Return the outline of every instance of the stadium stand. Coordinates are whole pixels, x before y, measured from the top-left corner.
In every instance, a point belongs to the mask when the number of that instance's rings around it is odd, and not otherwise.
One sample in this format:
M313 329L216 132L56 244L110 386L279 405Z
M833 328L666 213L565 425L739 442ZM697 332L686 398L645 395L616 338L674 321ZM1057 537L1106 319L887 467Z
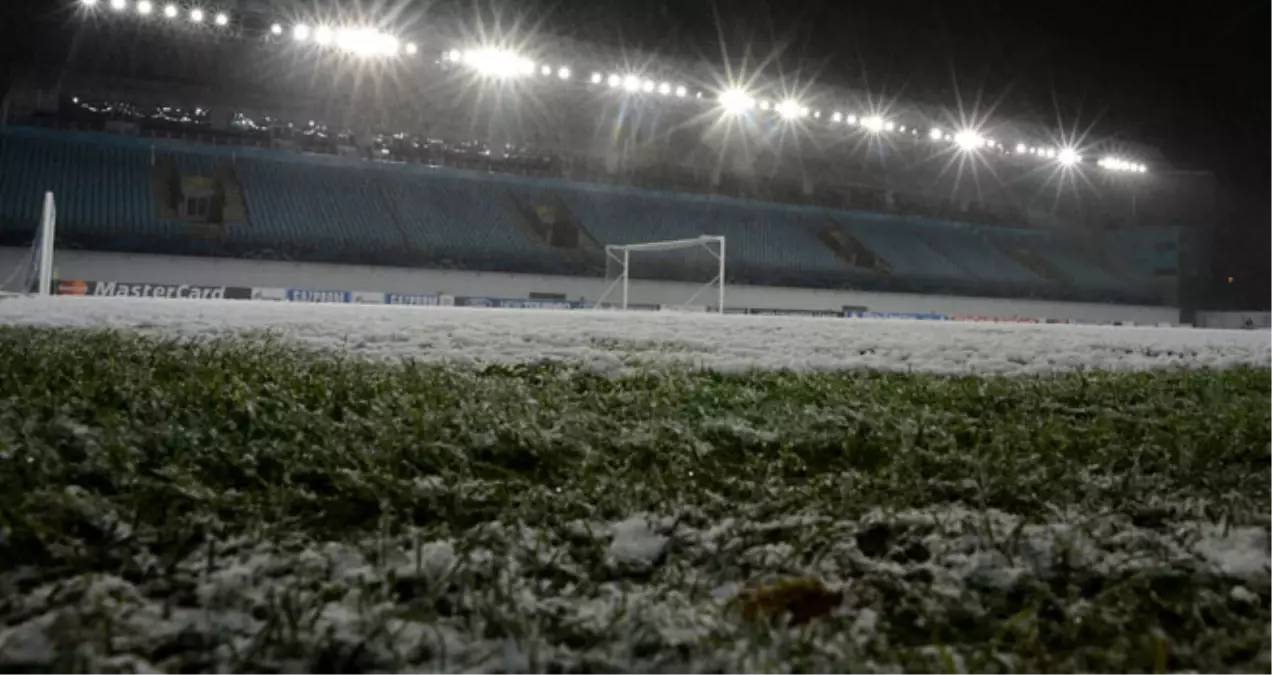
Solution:
M1152 257L1126 257L1134 266L1125 278L1112 275L1054 232L977 226L894 214L861 212L506 175L244 147L215 147L106 134L12 127L0 132L0 231L8 240L31 234L44 188L59 192L64 245L105 250L258 257L567 274L598 274L602 245L723 234L730 240L730 276L747 283L1063 297L1136 298L1135 279L1149 277L1168 259L1169 229L1147 230L1159 247ZM213 212L195 220L178 214L174 184L209 185ZM1135 230L1108 236L1109 241L1128 250L1144 248ZM843 247L853 248L862 260L844 259Z

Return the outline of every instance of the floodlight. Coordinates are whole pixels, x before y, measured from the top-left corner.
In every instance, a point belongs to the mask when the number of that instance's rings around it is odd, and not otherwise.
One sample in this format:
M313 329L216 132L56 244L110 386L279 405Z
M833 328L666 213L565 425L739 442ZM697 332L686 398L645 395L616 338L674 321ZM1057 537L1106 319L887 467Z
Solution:
M821 111L818 110L813 113L813 117L816 119L820 119L821 117Z
M771 106L769 102L765 100L761 100L759 104L760 109L765 111L769 110Z
M144 15L150 15L153 9L153 3L149 0L139 0L136 7L139 14Z
M540 71L541 75L546 76L551 76L552 70L550 66L545 64L541 67Z
M788 99L777 104L774 109L783 119L793 119L798 117L800 112L800 107L797 102Z
M1015 147L1016 154L1024 154L1027 150L1026 145L1022 143L1018 143Z
M681 85L676 87L675 92L675 96L684 98L687 94L687 90L685 86Z
M942 139L942 131L938 128L932 128L929 133L929 138L934 141L938 141Z
M619 86L621 82L619 76L615 74L611 74L608 78L607 83L609 87L615 88Z
M869 130L873 132L878 132L884 130L885 122L880 116L874 115L876 116L870 116L862 119L862 125Z
M93 7L97 5L97 0L80 0L82 5L88 7Z
M601 73L597 72L593 72L591 75L590 80L592 84L600 84L603 79Z
M838 112L833 112L831 118L832 122L838 123L843 121L843 117L842 113Z
M1075 164L1080 161L1080 157L1074 149L1070 148L1063 148L1058 155L1058 159L1061 164L1067 166Z
M719 97L720 104L728 113L736 115L741 114L754 106L755 102L746 92L740 89L729 89L722 93Z
M300 41L305 41L310 37L311 31L310 27L305 24L296 24L293 28L292 34L295 40Z
M118 11L122 11L127 8L127 4L126 0L110 0L110 7L114 10Z
M334 34L331 28L327 26L319 26L314 33L314 38L317 43L323 45L327 45L333 40Z
M270 30L271 34L277 36L282 34L283 30L281 24L275 23L271 25Z
M557 74L558 78L562 80L569 80L572 74L570 68L564 66L558 69Z
M859 122L857 116L853 114L849 114L846 118L847 124L851 125L855 125Z
M905 125L901 125L898 127L898 131L903 132L904 132L908 129Z
M632 92L637 91L640 86L639 78L633 75L629 75L623 78L623 86L625 90Z
M445 57L452 62L460 62L463 58L463 54L460 50L456 49L452 49L445 53Z
M228 24L228 17L224 12L215 14L214 23L219 26L224 26Z
M957 133L954 138L955 143L963 150L967 151L976 149L984 144L984 140L980 135L973 131L965 130Z
M884 130L891 132L895 130L896 126L894 122L890 121L886 121L884 124Z
M408 42L405 46L405 52L409 55L414 55L417 53L418 49L416 44L412 42Z
M654 91L655 87L655 83L650 80L644 80L642 84L642 88L644 92L648 93Z
M671 91L671 87L669 83L663 82L658 85L658 92L663 95L669 95Z
M1148 169L1146 165L1140 163L1137 167L1138 172L1141 173L1146 173Z
M190 9L189 17L192 22L197 23L201 23L204 19L204 11L198 8Z
M179 12L178 7L174 4L167 4L163 11L165 17L171 19L176 18Z

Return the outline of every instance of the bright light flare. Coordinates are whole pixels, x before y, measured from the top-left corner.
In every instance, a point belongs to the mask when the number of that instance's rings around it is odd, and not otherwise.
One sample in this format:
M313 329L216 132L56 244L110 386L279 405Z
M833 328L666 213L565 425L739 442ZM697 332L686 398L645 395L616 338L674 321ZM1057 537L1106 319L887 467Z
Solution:
M863 127L872 132L879 132L884 130L885 126L885 122L881 116L873 115L864 118L860 121Z
M843 121L843 117L842 113L838 112L833 112L831 117L831 121L835 123L839 123Z
M629 75L623 78L623 87L626 91L633 92L638 91L640 87L640 79L633 75Z
M615 74L611 74L607 79L608 86L612 88L616 88L620 86L622 82L620 77Z
M602 74L598 72L592 72L590 79L591 84L599 84L602 82L603 78Z
M405 46L405 52L409 55L414 55L418 53L418 48L416 44L412 42L408 42Z
M775 109L782 118L790 120L799 118L807 114L807 108L803 107L796 101L792 99L787 99L776 105Z
M292 35L296 41L302 41L308 40L311 34L311 30L309 26L305 24L298 24L293 27Z
M969 151L982 147L985 143L985 139L975 132L970 130L964 130L955 134L954 141L962 150Z
M557 74L558 78L562 80L568 80L572 77L572 72L570 68L562 66L558 69Z
M934 128L930 130L928 135L931 140L936 141L941 140L943 136L943 132L938 128Z
M463 62L474 69L483 76L502 79L531 74L535 71L533 62L507 50L492 48L464 51L462 57Z
M675 88L675 96L682 98L687 95L687 89L684 85L680 85Z
M93 7L98 4L98 0L80 0L80 4L86 7Z
M1058 160L1062 165L1071 166L1081 161L1079 154L1073 148L1062 148L1058 154Z
M755 105L755 101L746 91L739 89L730 89L721 93L718 99L721 106L726 113L733 115L739 115L744 113Z
M270 30L271 34L277 36L281 35L283 31L283 27L279 23L275 23L271 25Z
M198 8L194 8L190 10L189 15L190 21L194 23L202 23L205 16L203 10Z
M118 11L122 11L127 8L127 4L126 0L110 0L110 6L113 10Z
M314 33L314 38L315 42L321 45L327 45L331 43L334 38L334 33L333 29L327 26L319 26Z
M228 16L224 13L217 13L214 18L215 25L220 26L224 26L228 24Z
M139 0L136 6L138 14L145 16L150 15L153 10L153 3L149 0Z
M671 92L671 86L668 82L663 82L658 85L658 93L662 95L669 95Z

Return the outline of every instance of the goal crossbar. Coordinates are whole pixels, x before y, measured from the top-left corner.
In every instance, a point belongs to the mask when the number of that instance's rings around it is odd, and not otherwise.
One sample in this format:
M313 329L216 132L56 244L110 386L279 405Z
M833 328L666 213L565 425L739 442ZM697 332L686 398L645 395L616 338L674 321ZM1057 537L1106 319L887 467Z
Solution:
M620 308L626 310L628 305L631 253L638 252L664 251L687 248L701 247L715 258L717 265L715 275L708 281L700 286L683 305L691 305L705 289L717 286L717 312L724 313L725 285L725 237L714 235L703 235L696 238L627 244L612 244L604 246L607 259L614 261L620 268L620 274L607 285L604 291L593 305L601 308L615 290L621 290ZM713 243L718 244L718 251L712 249L709 245Z

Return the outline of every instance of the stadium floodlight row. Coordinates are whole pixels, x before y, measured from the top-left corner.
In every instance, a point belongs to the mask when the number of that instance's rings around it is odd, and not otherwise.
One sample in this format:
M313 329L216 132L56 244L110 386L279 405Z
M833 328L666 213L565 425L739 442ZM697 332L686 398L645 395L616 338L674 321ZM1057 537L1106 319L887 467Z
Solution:
M807 124L810 117L816 121L825 120L828 127L855 127L871 134L899 134L951 145L955 152L982 155L993 154L1053 162L1063 170L1080 169L1087 160L1079 147L1049 145L1019 141L1012 147L982 134L975 129L946 130L934 125L926 129L900 123L879 112L846 113L833 110L828 116L793 98L769 102L742 88L728 88L705 98L727 118L777 119L789 124ZM312 25L301 20L287 27L277 21L269 25L269 34L277 39L289 34L293 41L341 51L358 57L383 58L420 55L418 44L367 26ZM540 77L568 83L576 72L570 64L539 63L514 51L492 46L474 46L462 49L452 48L440 51L440 64L469 69L479 77L498 80ZM684 84L653 80L640 74L596 71L587 79L587 87L613 89L629 95L646 95L703 101L704 91L693 92ZM1118 173L1142 174L1149 172L1146 163L1119 156L1104 156L1095 163L1099 168ZM131 10L144 18L154 12L153 0L108 0L107 4L114 13L125 14ZM195 5L184 9L169 2L162 9L163 16L174 21L184 14L191 24L203 24L208 11ZM225 27L231 22L227 13L218 10L211 19L216 26ZM96 8L102 0L78 0L84 8Z

